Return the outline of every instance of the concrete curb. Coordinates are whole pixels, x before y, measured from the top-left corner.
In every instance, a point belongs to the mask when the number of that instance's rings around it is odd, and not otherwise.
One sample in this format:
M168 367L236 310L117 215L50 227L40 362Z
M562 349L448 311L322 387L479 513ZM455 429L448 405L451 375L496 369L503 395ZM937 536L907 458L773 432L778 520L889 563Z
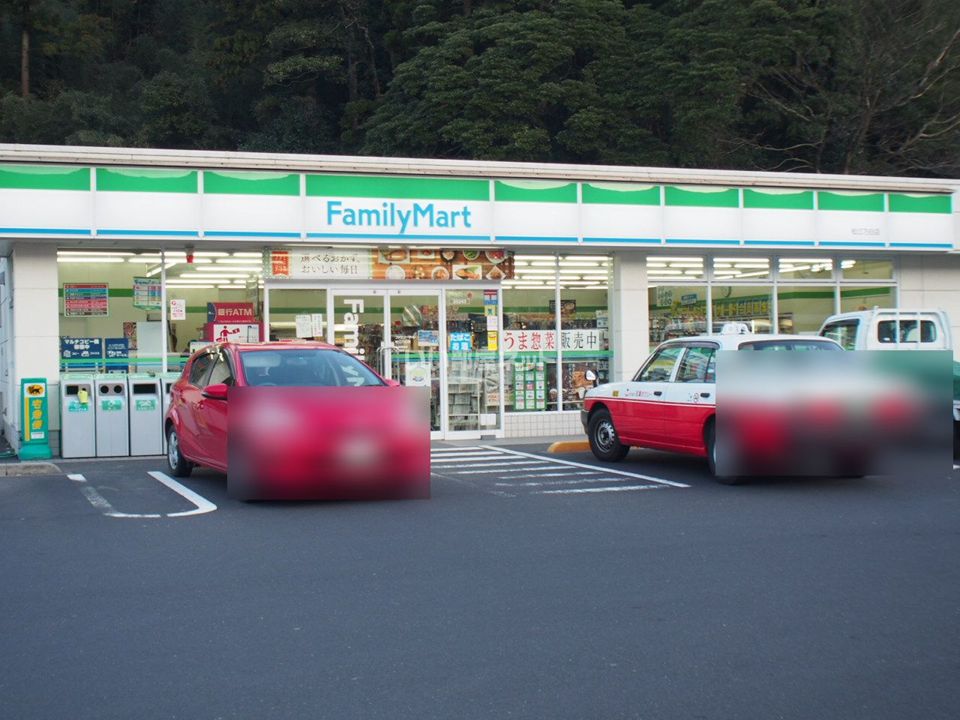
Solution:
M16 463L0 464L0 477L39 475L53 475L62 474L61 471L55 464L46 462L22 462Z
M571 440L569 441L558 441L551 444L548 448L547 453L560 453L585 452L590 450L589 440Z

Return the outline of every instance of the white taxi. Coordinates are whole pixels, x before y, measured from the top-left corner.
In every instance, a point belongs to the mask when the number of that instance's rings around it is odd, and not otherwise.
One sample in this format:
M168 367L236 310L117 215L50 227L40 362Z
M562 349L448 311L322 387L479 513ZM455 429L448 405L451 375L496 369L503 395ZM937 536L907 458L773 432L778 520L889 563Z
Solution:
M842 351L842 347L831 339L815 336L764 334L749 334L745 325L733 324L724 327L720 334L680 338L661 343L630 381L604 384L589 390L584 399L581 421L588 436L592 452L600 460L615 462L624 459L631 446L678 452L707 458L711 473L716 475L715 430L716 386L715 374L716 354L720 350L775 351Z

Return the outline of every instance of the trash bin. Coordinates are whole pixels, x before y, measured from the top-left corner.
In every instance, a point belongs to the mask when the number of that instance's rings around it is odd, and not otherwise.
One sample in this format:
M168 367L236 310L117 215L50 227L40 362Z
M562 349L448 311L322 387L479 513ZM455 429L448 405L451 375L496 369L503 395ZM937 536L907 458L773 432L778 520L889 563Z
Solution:
M129 456L129 415L127 407L127 384L126 377L119 374L97 374L95 379L96 456L102 457Z
M170 405L171 395L171 387L181 378L181 372L169 372L161 374L162 400L162 413L160 418L163 454L166 454L166 435L164 427L167 411Z
M94 386L94 378L93 374L73 373L65 373L60 376L61 454L62 458L78 458L93 457L97 456Z
M162 426L163 403L161 395L161 379L155 375L142 373L127 375L129 417L130 451L131 456L158 455L163 453Z

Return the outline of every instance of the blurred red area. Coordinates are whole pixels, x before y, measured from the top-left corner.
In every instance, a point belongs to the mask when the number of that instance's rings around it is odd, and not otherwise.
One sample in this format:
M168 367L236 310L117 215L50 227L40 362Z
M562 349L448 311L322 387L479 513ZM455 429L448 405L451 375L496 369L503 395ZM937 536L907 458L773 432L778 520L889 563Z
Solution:
M430 433L427 395L422 388L384 387L333 388L321 387L243 387L231 389L228 440L228 486L231 496L246 499L266 500L424 498L430 497Z
M951 446L950 385L950 357L932 353L850 353L805 354L721 353L718 369L717 418L717 474L728 476L753 475L823 476L884 474L915 477L949 469Z

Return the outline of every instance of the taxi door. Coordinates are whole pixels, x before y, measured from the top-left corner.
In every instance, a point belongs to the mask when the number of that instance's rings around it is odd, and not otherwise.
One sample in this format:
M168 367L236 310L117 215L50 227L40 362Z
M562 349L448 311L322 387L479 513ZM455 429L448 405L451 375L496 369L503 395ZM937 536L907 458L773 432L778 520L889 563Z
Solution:
M660 347L651 357L625 389L622 405L623 428L617 425L618 433L624 441L633 441L639 444L663 442L664 429L663 404L679 359L684 349L682 343Z
M704 448L703 428L708 417L715 412L716 394L715 365L718 346L714 343L689 344L680 360L674 380L665 391L663 406L664 435L667 442L678 449L696 450Z

